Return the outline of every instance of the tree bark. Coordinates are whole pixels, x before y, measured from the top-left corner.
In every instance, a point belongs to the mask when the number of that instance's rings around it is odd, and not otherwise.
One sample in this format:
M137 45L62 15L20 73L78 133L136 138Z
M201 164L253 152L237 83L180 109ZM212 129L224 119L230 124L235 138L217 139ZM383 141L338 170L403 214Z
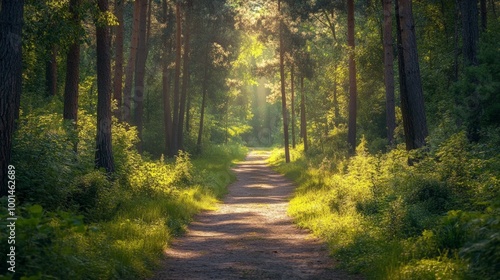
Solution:
M395 108L394 76L393 61L394 61L393 50L392 21L392 0L383 0L384 21L383 26L383 37L384 59L384 78L386 93L386 118L387 138L390 147L394 146L394 133L396 125Z
M467 0L460 0L459 4L462 17L462 28L463 52L465 67L476 67L479 65L478 54L479 32L478 11L477 1ZM467 125L467 134L470 141L476 142L480 140L481 118L482 111L479 93L477 89L479 82L474 76L471 82L475 85L474 89L465 98L466 104L468 108Z
M97 107L97 128L96 145L95 162L96 168L104 168L108 174L114 172L114 161L112 152L111 117L111 76L109 28L108 26L101 25L98 23L96 30L96 35L97 73L98 100ZM108 4L108 0L98 0L98 6L101 13L108 12L109 8Z
M114 112L114 114L120 121L121 117L120 109L122 106L122 99L123 77L123 60L124 38L124 27L123 10L124 0L115 0L115 15L117 18L118 25L115 28L115 64L113 86L113 99L116 100L117 108Z
M143 131L144 95L145 87L144 82L145 74L145 70L147 55L147 45L146 47L147 39L147 8L148 0L140 0L140 22L139 29L136 66L135 68L134 105L135 103L134 118L134 123L137 127L139 140L138 147L137 147L139 152L142 153L142 129Z
M163 70L162 75L163 91L164 113L165 144L165 154L169 157L174 157L174 151L172 148L172 118L171 95L171 71L169 67L171 57L172 46L171 31L173 30L171 26L173 22L172 15L168 10L168 7L166 1L162 4L164 5L164 9L166 25L163 35L164 46L163 47Z
M24 0L2 0L0 14L0 115L0 197L8 194L9 187L8 168L11 163L12 138L15 126L15 120L18 115L22 81L22 43L21 39L22 33Z
M301 134L303 139L304 147L304 151L307 152L308 148L307 131L306 112L305 100L304 83L304 77L301 77L300 81L301 101L301 109L300 107L301 115Z
M67 55L65 91L64 92L64 101L63 118L67 120L72 120L76 128L77 120L78 105L79 85L79 73L80 51L80 40L79 36L75 36L69 48ZM80 22L79 8L82 0L70 0L69 7L71 15L71 20L75 28L79 26Z
M181 63L181 48L182 44L181 39L181 5L179 1L177 1L176 6L176 54L175 63L174 86L173 111L172 146L174 151L174 155L178 154L179 144L178 142L179 138L178 134L179 128L179 105L180 85Z
M480 0L480 4L481 22L481 31L484 32L487 28L487 5L486 0Z
M348 0L347 4L348 12L347 18L348 24L348 36L349 58L349 105L348 103L349 110L348 133L349 154L354 155L356 147L356 127L357 105L357 93L356 74L355 51L355 44L354 33L355 29L354 14L354 0Z
M280 70L281 88L282 110L283 124L284 140L285 158L286 164L290 162L289 144L288 123L288 118L286 102L285 82L284 63L284 49L283 26L283 22L281 18L282 13L281 12L281 4L280 0L278 0L278 12L280 17L279 30L279 50Z
M292 144L292 148L296 149L295 148L296 146L295 135L295 106L294 79L294 65L292 65L291 68L291 124Z
M188 0L185 7L184 45L183 69L182 78L182 86L180 98L179 113L179 124L177 128L178 130L178 148L183 150L184 126L184 121L186 110L187 91L188 89L190 77L189 70L190 39L190 25L191 1Z
M428 133L425 113L423 93L419 65L415 33L415 28L413 20L411 0L396 0L396 6L398 34L400 69L400 84L401 88L400 92L401 96L403 120L405 133L406 146L407 150L415 149L425 146Z
M208 53L208 49L205 55L205 62L204 75L202 87L202 100L200 116L200 121L198 135L197 142L197 146L198 152L201 152L202 148L202 139L204 124L204 120L206 103L206 99L208 84Z
M52 45L48 51L48 57L46 63L46 87L47 93L49 96L53 96L57 95L57 54L58 52L56 44Z
M125 82L123 92L123 104L121 112L122 120L131 123L132 117L131 112L132 91L132 87L136 63L136 59L137 53L139 29L140 22L141 0L135 0L134 4L133 19L133 24L132 28L130 52L127 64L125 71Z

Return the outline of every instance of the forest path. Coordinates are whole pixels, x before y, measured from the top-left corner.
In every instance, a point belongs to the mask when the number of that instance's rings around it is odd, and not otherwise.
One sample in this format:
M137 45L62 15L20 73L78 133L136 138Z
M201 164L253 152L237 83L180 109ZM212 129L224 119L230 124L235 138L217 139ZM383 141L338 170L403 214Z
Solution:
M195 217L195 221L189 226L186 234L174 241L165 253L166 258L161 268L153 279L353 279L359 279L359 277L349 275L334 268L335 262L329 257L327 247L305 231L297 228L286 214L288 200L294 189L293 183L270 169L266 164L266 160L270 153L254 152L249 153L245 161L237 164L233 169L237 177L237 181L229 186L229 192L218 210L203 213Z

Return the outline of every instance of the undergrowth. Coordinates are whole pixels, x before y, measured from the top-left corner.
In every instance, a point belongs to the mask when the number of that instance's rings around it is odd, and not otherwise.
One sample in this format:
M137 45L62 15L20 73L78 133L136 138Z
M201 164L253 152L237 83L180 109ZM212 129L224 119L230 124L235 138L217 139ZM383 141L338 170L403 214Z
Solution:
M76 132L72 124L64 123L60 114L45 114L37 109L21 115L20 124L14 140L13 164L16 168L17 221L16 226L16 258L15 273L0 275L0 279L141 279L149 277L162 259L164 250L173 237L183 233L194 214L207 209L214 209L218 200L225 194L227 185L236 179L229 169L233 161L242 159L247 150L239 145L205 146L205 153L194 158L182 151L175 159L152 159L138 154L135 148L137 134L134 128L114 121L113 129L113 147L117 170L110 179L102 170L94 170L95 116L80 110L79 115L79 126ZM2 252L8 252L7 235L2 231L0 242ZM6 227L7 210L2 206L1 227ZM7 262L1 262L0 267L2 273L7 272ZM73 151L76 143L79 152Z
M288 210L299 226L310 229L316 235L326 240L333 256L340 259L343 267L353 272L363 274L369 279L500 279L500 273L500 179L500 159L495 142L471 144L467 141L465 133L457 133L426 150L408 152L401 146L387 153L372 154L367 151L367 143L363 140L357 148L356 156L351 158L331 156L322 154L305 155L300 149L292 151L292 163L285 165L283 151L275 150L269 162L279 171L298 182L298 187ZM408 158L417 158L413 165L408 164Z

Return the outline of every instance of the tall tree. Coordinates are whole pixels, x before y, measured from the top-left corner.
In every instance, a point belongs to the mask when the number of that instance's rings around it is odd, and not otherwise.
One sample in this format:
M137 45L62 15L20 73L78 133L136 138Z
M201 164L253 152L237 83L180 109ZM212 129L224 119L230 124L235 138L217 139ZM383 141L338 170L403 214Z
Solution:
M117 26L115 26L115 63L113 83L113 99L116 100L117 105L117 109L114 113L117 118L121 119L120 109L122 105L122 99L123 77L123 67L124 45L124 23L123 12L124 0L115 0L115 15L117 19Z
M131 111L132 91L132 86L136 63L137 49L139 41L139 32L141 4L141 0L135 0L134 5L133 18L133 22L131 38L130 51L128 60L127 65L125 71L125 82L123 90L123 104L121 112L122 118L126 122L130 123L132 119Z
M301 135L303 139L304 148L304 152L308 150L307 129L306 109L305 102L304 81L304 77L300 77L300 82L301 102L300 109L301 123L300 121L301 129Z
M423 92L421 80L417 49L415 31L415 27L413 19L412 6L411 0L397 0L395 2L398 42L399 71L400 81L401 109L402 111L406 145L407 150L415 149L425 146L426 140L428 133L424 104Z
M478 56L479 28L478 17L478 10L477 1L467 0L460 0L459 3L462 20L462 29L463 51L464 62L466 67L476 67L479 65ZM478 82L477 78L472 78L471 82L475 85L473 90L466 96L466 100L468 108L467 134L470 141L478 141L480 138L481 112L481 104L478 90L477 88Z
M134 102L135 106L134 115L134 123L137 127L139 139L138 148L139 152L142 152L142 141L143 119L143 115L144 109L143 105L144 97L145 85L144 83L147 54L147 22L148 0L140 0L140 19L138 40L137 55L135 71L135 79Z
M6 195L8 190L8 167L11 162L12 137L15 125L15 119L18 115L21 90L22 76L22 50L21 41L23 20L24 0L2 0L0 14L0 196Z
M79 83L80 43L79 28L80 20L80 16L79 12L81 0L70 0L69 5L69 9L71 16L71 22L76 31L68 50L66 62L66 79L64 95L64 100L63 119L72 120L76 126L77 120L79 87Z
M392 23L392 0L383 0L383 12L384 14L383 31L384 66L384 78L386 94L386 118L387 138L390 146L394 146L394 133L396 125L395 110L394 76L393 61L394 61L393 48Z
M291 116L291 126L292 144L292 148L294 148L294 150L296 145L295 136L295 100L294 81L294 66L292 63L291 70Z
M115 172L114 161L112 152L111 115L111 65L110 60L111 56L110 52L109 27L107 22L97 21L96 26L96 43L97 65L97 88L98 92L97 111L97 128L96 145L95 162L96 168L103 168L109 173ZM108 0L98 0L98 5L100 13L107 13L109 10Z
M189 67L190 41L190 33L191 15L192 2L191 0L187 0L185 7L184 33L183 69L182 78L182 86L180 99L179 112L179 123L177 128L178 140L178 148L183 150L184 119L186 111L186 102L187 98L189 82L190 78Z
M51 44L47 51L46 70L46 87L47 93L49 96L53 96L57 95L57 60L58 48L56 44Z
M178 142L179 138L177 134L179 130L179 105L180 85L181 63L181 48L182 44L181 39L182 32L181 28L182 24L181 15L181 5L180 1L176 1L176 45L175 68L174 80L173 115L173 123L172 146L175 154L177 154L179 148L179 144Z
M169 157L173 157L174 153L172 145L172 119L171 96L171 71L169 67L171 60L172 45L172 41L171 37L173 29L173 16L169 8L166 0L162 2L164 13L164 19L166 23L163 34L163 38L162 77L163 99L164 111L164 123L165 145L165 154Z
M349 55L349 106L348 134L349 152L352 156L355 152L356 144L356 127L357 105L357 91L356 74L355 51L355 35L354 4L354 0L348 0L347 3L348 39Z
M284 59L285 54L284 37L283 31L284 27L282 16L281 5L281 1L279 0L278 1L279 28L279 52L280 70L281 90L282 112L283 123L284 139L285 159L286 163L290 162L289 144L288 121L288 116L286 102L285 82Z

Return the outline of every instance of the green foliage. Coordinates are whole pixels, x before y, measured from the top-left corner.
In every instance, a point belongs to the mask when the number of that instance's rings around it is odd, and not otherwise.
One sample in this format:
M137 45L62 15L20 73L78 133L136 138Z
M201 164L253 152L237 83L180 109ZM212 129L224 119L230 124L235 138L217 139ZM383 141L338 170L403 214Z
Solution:
M361 272L371 279L462 279L471 277L475 279L498 279L499 244L498 225L498 178L500 174L498 150L489 144L470 144L463 131L446 137L442 141L430 140L435 145L426 150L407 152L403 147L399 147L386 154L373 155L368 152L366 140L362 139L355 156L349 159L339 159L333 163L319 153L307 159L302 153L295 151L296 155L292 163L284 165L281 151L275 150L270 160L277 169L299 183L295 196L291 201L289 212L300 226L308 228L328 242L332 253L342 261L342 266L352 271ZM419 158L418 162L408 165L408 158Z

